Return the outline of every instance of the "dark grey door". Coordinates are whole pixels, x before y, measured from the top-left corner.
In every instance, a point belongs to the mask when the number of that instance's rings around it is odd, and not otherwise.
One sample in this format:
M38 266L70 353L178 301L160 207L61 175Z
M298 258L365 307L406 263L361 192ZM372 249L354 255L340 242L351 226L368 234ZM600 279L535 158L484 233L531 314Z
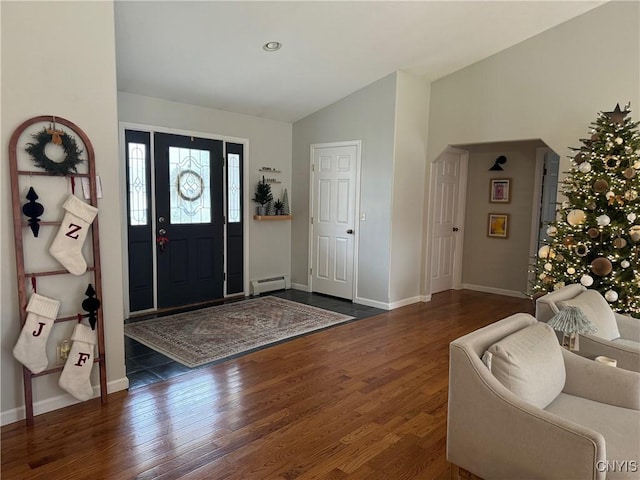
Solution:
M227 169L227 203L228 207L227 220L226 288L227 295L242 293L244 288L243 259L243 227L244 223L243 216L242 188L243 168L243 144L226 143Z
M223 297L224 271L224 242L223 189L223 141L204 139L170 134L154 133L156 220L157 283L157 303L159 308L191 304Z
M153 239L151 209L151 203L150 132L125 130L127 173L127 194L128 248L129 286L129 304L131 312L146 310L154 307L153 275Z

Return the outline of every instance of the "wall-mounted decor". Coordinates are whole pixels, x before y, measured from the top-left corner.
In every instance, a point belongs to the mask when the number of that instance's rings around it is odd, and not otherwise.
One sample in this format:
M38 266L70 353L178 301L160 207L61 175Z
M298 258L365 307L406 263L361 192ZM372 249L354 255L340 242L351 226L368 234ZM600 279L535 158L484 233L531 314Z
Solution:
M510 203L510 187L511 179L506 178L498 179L490 179L490 203Z
M501 238L505 239L508 238L509 214L503 214L489 213L488 218L488 236L494 238Z
M506 164L507 159L505 156L501 155L502 156L497 157L493 165L489 170L490 171L503 171L502 165Z

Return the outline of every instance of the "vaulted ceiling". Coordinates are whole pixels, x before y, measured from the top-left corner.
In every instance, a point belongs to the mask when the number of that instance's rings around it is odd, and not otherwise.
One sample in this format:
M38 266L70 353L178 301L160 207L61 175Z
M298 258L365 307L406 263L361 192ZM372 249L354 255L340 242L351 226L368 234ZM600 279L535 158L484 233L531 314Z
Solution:
M247 2L241 1L117 1L115 7L118 90L239 113L291 122L298 120L397 70L404 70L432 81L465 67L601 5L604 1L448 1L334 1ZM277 52L265 52L262 47L268 41L280 41L283 47Z

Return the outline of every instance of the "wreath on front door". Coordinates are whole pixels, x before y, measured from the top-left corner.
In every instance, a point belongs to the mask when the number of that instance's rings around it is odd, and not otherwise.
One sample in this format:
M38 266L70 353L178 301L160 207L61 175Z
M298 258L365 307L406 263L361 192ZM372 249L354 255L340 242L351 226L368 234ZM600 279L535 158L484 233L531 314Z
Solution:
M33 135L35 142L27 144L26 152L30 154L36 165L53 175L67 176L73 172L77 172L77 167L83 160L79 158L82 152L79 148L74 138L65 132L54 128L43 128L43 130ZM49 143L60 145L64 152L64 159L60 162L55 162L46 156L45 149Z

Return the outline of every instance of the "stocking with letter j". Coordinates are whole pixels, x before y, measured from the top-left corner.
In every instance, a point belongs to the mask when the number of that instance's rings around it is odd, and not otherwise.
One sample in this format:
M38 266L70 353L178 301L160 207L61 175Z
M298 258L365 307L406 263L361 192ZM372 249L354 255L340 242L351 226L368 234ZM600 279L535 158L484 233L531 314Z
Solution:
M96 340L97 340L96 332L84 324L78 323L75 327L71 339L73 344L58 382L60 387L64 389L70 394L77 399L83 401L87 400L93 397L93 388L91 384L90 377L94 361Z
M60 301L53 299L34 293L30 298L26 310L28 314L17 342L13 350L14 357L30 370L33 373L39 373L45 370L48 364L46 352L46 345L48 337L51 331L60 306Z
M81 250L88 232L88 228L97 214L98 209L84 202L74 195L70 194L62 207L66 210L63 220L49 251L53 257L57 259L72 275L81 275L86 271L87 265Z

